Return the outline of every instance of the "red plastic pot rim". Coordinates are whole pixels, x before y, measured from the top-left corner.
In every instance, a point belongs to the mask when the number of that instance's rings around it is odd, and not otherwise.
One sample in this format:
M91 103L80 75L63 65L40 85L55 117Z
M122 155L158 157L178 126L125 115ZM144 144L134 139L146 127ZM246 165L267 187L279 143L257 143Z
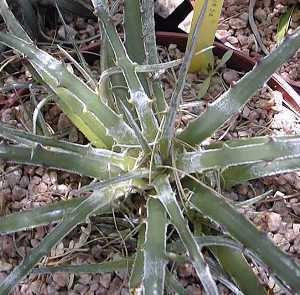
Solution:
M273 74L268 83L271 88L282 93L283 99L287 106L296 113L300 115L300 98L299 94L295 90L295 89L300 91L300 84L298 88L294 88L278 74ZM257 61L249 57L239 51L229 47L219 42L215 42L213 51L216 56L221 57L229 50L233 50L233 54L231 58L227 63L228 67L229 67L240 72L247 72L251 70L254 66ZM177 44L178 48L183 51L185 50L187 39L187 34L183 33L171 32L162 32L158 31L160 32L156 32L157 39L157 43L160 45L167 46L171 44ZM95 42L81 49L86 57L95 58L95 52L99 52L100 42Z

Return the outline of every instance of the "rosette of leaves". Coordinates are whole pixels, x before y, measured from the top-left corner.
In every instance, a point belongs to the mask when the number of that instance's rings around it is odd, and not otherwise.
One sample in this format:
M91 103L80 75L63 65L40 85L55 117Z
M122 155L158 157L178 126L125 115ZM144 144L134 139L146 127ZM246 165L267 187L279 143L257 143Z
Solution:
M0 234L4 235L52 223L57 224L46 236L0 284L0 294L6 294L17 284L30 273L79 272L108 272L126 268L130 270L129 287L132 292L139 291L148 294L163 294L166 289L171 289L180 294L185 293L171 266L190 262L207 294L218 294L217 282L224 284L236 294L268 294L248 264L252 261L265 269L288 292L295 294L300 290L300 268L293 258L284 253L239 212L236 204L229 202L213 184L211 171L219 172L224 186L229 187L234 184L269 175L298 170L300 166L300 136L262 137L222 142L207 147L201 143L213 135L215 131L240 110L253 94L264 85L275 70L300 48L300 29L287 37L284 42L237 83L210 105L199 117L192 121L182 130L176 130L175 124L177 112L186 76L207 5L206 1L198 20L190 43L182 60L163 64L159 63L155 38L153 1L130 0L124 2L124 43L117 33L106 1L96 0L92 1L103 35L101 56L102 62L102 73L99 81L94 81L85 69L77 65L79 77L70 72L62 61L55 58L35 45L17 21L4 0L0 4L1 14L7 24L7 32L0 32L0 41L25 57L29 63L29 68L47 88L54 101L91 143L85 146L25 132L0 124L0 134L4 139L0 145L0 157L5 160L32 165L45 165L55 169L68 171L95 178L95 182L82 189L90 194L36 209L3 216L0 220ZM97 264L81 265L63 265L55 267L36 267L40 260L72 230L78 225L87 222L90 217L111 214L112 209L122 216L122 201L133 197L139 200L138 216L127 207L127 218L132 219L136 249L126 257ZM157 77L157 72L181 63L177 81L170 102L166 102L160 81Z

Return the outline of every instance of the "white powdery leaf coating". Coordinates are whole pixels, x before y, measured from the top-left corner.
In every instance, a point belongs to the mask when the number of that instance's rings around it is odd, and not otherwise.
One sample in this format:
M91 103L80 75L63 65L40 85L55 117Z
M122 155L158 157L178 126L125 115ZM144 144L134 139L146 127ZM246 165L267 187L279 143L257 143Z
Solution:
M183 168L182 166L181 168L182 170L188 173L189 173L192 171L203 171L205 167L206 167L205 163L202 163L201 158L201 154L197 153L188 153L182 157ZM203 170L202 169L203 167Z
M164 193L162 193L160 198L163 203L167 208L169 204L173 204L174 203L175 195L175 194L170 192L169 190L168 192ZM168 208L167 209L168 211Z
M131 93L131 99L138 109L142 112L143 112L147 111L148 105L150 101L146 94L142 91L138 91L140 90Z
M150 278L157 278L162 281L162 287L164 284L164 273L162 276L161 269L165 274L165 262L163 258L153 259L152 255L148 252L145 247L144 259L145 263L144 268L144 282ZM153 294L158 294L158 286L157 281L153 282L149 282L152 284L152 288Z
M214 108L216 110L224 116L228 114L232 114L237 112L242 106L238 101L231 99L227 99L227 94L225 97L223 96L220 97L209 106L210 108Z
M185 163L185 171L191 171L200 170L203 166L201 162L201 156L197 155L199 154L194 154L190 157L189 161L185 161L186 164L187 162L187 166Z
M135 135L132 129L129 129L128 126L122 123L119 123L114 126L107 129L108 130L108 134L112 137L119 140L119 142L117 143L124 144L137 144L136 136Z
M56 70L59 65L61 65L61 62L60 62L55 59L50 55L39 50L37 51L39 52L35 52L36 58L37 59L46 67L47 67L51 70Z
M256 177L260 176L261 177L266 175L271 176L293 171L297 171L299 169L295 168L282 168L282 163L281 161L279 162L268 162L262 163L263 167L260 165L253 165L253 166L249 168L249 175ZM268 167L268 166L272 166L272 171L267 173L267 174L264 173Z

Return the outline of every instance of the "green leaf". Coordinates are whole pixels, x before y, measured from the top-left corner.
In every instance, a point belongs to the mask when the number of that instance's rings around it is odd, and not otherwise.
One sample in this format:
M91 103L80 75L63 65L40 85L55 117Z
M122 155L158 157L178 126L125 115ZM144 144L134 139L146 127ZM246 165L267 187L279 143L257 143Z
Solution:
M279 22L277 27L276 40L277 44L281 44L284 39L288 31L288 30L293 13L296 7L296 5L295 5L288 7L287 11L283 14L280 17Z
M144 257L143 250L144 252L145 234L145 224L142 224L142 225L139 231L138 236L137 248L133 265L129 281L129 287L131 291L131 293L133 293L140 288L141 288L142 283L144 274Z
M155 25L154 12L154 0L140 0L141 4L142 31L144 40L144 44L146 55L145 63L151 65L160 63L156 43ZM150 94L151 98L153 96L155 110L160 121L161 121L163 114L167 109L167 105L161 81L158 79L152 78L148 78L149 89L151 90ZM144 62L140 63L143 64Z
M193 182L185 184L192 190L193 194L190 199L191 205L205 216L207 216L219 224L222 224L230 235L253 253L272 271L272 274L277 276L289 286L293 290L300 290L300 267L290 256L283 252L273 244L266 234L258 231L254 225L250 222L241 214L232 207L224 197L212 189L203 184Z
M233 50L227 50L223 56L222 57L222 58L217 65L216 69L213 71L216 72L221 68L226 65L226 64L231 58L233 54Z
M143 40L142 22L141 17L140 4L140 0L128 0L124 2L124 29L125 43L126 51L130 59L134 62L138 64L144 64L146 60L145 48ZM145 90L149 95L148 83L143 73L138 75L141 82Z
M114 112L106 105L99 100L97 94L92 90L82 81L68 70L63 63L57 60L45 52L39 49L35 46L13 36L0 32L0 42L1 42L25 55L44 83L48 85L53 92L57 95L57 103L78 128L88 137L92 144L103 147L103 145L109 147L112 145L112 136L118 143L135 144L136 140L134 133L118 114Z
M85 198L80 197L65 201L60 201L56 203L28 210L7 215L0 218L0 236L6 234L12 233L33 228L44 225L47 225L60 220L67 215L77 207ZM110 206L101 209L95 212L95 215L99 215L111 212Z
M296 53L300 46L300 27L293 34L287 37L285 41L268 56L263 59L248 73L236 84L211 104L208 107L204 113L194 120L190 121L187 127L178 135L178 139L191 145L196 145L213 135L213 133L234 115L238 113L242 106L255 94L257 90L264 86L274 72L287 60Z
M245 295L253 295L251 294L260 295L266 295L267 293L259 282L258 278L254 274L252 269L242 254L235 250L230 249L225 247L209 247L212 251L221 265L224 271L229 274L232 279L237 285L240 289Z
M123 195L127 188L130 182L122 182L122 177L118 177L103 183L103 188L96 192L92 193L92 195L85 199L69 214L65 216L61 223L56 226L41 242L38 247L34 248L24 259L21 264L14 269L0 284L0 294L8 294L11 289L24 278L39 261L42 257L46 256L49 251L53 247L67 235L71 230L75 228L77 224L85 222L89 216L90 216L96 211L106 206Z
M213 294L217 295L218 291L217 287L212 277L208 266L202 254L200 249L195 240L181 211L174 192L173 191L169 182L168 176L163 175L156 178L154 184L156 190L160 200L168 214L171 222L177 230L180 237L187 250L197 274L200 279L202 284L204 288L208 294Z
M250 180L257 179L262 177L276 175L284 173L295 172L300 170L300 164L298 156L297 158L285 159L278 160L267 162L262 162L251 164L247 164L239 166L233 166L226 169L221 173L221 179L226 189L236 184L242 183Z
M195 26L191 36L191 42L188 42L184 56L179 71L177 80L170 101L169 107L167 111L164 119L164 123L162 128L160 142L160 152L162 157L165 161L169 159L170 150L172 142L174 136L176 131L175 127L177 110L181 100L187 74L192 62L194 52L197 46L197 41L198 36L203 24L208 6L208 0L205 0L201 9L199 12L199 16L195 24Z
M81 274L82 273L108 273L125 269L131 266L132 264L132 260L130 259L122 259L118 260L112 261L107 261L100 263L91 264L71 265L64 265L53 267L44 267L34 268L31 273L40 274L47 274L60 272L67 273Z
M226 143L223 144L223 147L214 149L203 150L195 152L188 152L178 156L177 159L177 168L187 173L201 172L214 169L219 170L219 169L224 170L230 167L236 167L242 165L263 162L266 166L274 160L287 160L294 159L295 163L300 156L300 137L294 136L290 137L286 136L284 137L264 137L247 140L243 140Z
M210 75L203 81L199 90L198 93L197 99L202 99L206 94L210 86L212 77L212 74L208 74Z
M88 176L99 179L104 179L109 178L110 175L117 175L121 173L122 169L113 164L110 152L108 153L99 153L95 155L87 156L89 155L81 155L77 153L68 152L58 149L49 149L37 144L36 146L32 147L19 146L2 143L0 146L0 158L5 160L12 161L16 163L41 166L47 165L50 168L58 169L70 172ZM107 169L109 165L111 169ZM119 158L119 154L116 158Z
M135 64L128 56L124 45L110 17L107 4L101 0L92 0L95 10L95 12L98 16L108 40L115 54L116 59L116 63L121 69L124 75L130 95L130 99L136 109L142 130L146 138L153 141L156 137L158 129L158 123L151 107L151 101L145 91L139 79L135 69Z
M144 278L143 282L145 295L156 294L164 294L165 277L166 267L167 261L165 257L166 245L167 217L164 208L158 200L153 198L149 198L147 202L147 211L146 232L144 250Z

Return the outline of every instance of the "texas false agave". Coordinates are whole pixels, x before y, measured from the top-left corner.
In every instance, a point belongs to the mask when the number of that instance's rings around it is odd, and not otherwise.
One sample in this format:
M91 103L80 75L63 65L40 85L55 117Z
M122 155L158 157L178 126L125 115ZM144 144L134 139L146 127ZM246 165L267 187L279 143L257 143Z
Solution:
M217 171L223 180L223 185L228 187L234 184L269 175L300 169L300 136L264 137L222 142L210 147L200 145L239 110L281 64L294 54L300 46L300 28L289 36L283 43L237 83L214 102L196 119L191 121L183 131L175 130L175 121L185 79L196 41L193 37L182 60L177 81L169 105L165 100L161 84L156 77L159 70L171 67L174 63L159 64L155 39L153 12L153 1L139 0L124 1L124 27L125 43L119 36L113 24L106 1L96 0L92 1L103 34L101 55L103 70L98 84L89 75L89 71L76 65L84 78L79 78L69 71L64 64L36 46L17 21L4 0L0 4L1 15L6 22L8 33L0 32L0 41L20 53L28 60L31 70L47 88L56 103L91 143L85 146L25 132L0 124L0 135L7 140L0 143L0 155L2 159L30 165L43 165L95 178L96 182L82 189L90 193L88 197L81 196L44 207L1 217L0 222L0 234L4 235L56 222L54 228L0 284L0 294L6 294L29 273L80 272L108 272L126 268L130 269L129 288L148 294L163 294L169 288L180 294L186 293L171 270L170 264L191 263L207 294L218 294L216 282L220 282L237 294L267 294L248 263L252 261L266 269L285 290L294 294L300 290L300 268L294 260L279 249L235 208L235 204L229 203L209 181L210 171ZM135 228L136 252L122 259L87 265L63 265L56 267L35 267L49 251L79 224L89 222L90 217L110 214L113 206L133 196L140 199L146 210L140 210L139 223ZM197 36L207 7L207 0L192 35ZM176 232L167 236L167 229ZM203 249L210 253L204 257Z

